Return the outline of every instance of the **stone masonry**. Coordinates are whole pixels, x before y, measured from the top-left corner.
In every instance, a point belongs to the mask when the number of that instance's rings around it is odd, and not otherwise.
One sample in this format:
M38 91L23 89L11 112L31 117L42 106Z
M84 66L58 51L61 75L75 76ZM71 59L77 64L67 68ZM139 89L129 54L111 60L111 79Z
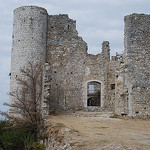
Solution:
M11 64L11 74L10 91L14 91L19 87L15 79L20 73L20 68L27 65L28 62L38 63L42 61L43 67L43 86L42 99L41 97L43 114L48 114L50 109L65 110L76 110L99 111L112 111L119 115L123 114L131 116L146 117L150 117L150 15L138 14L133 14L125 17L125 33L124 42L125 47L124 54L117 54L110 59L110 49L108 40L102 43L102 52L96 55L88 54L87 51L87 44L80 36L79 38L76 28L76 21L69 18L68 15L60 14L62 15L48 15L45 9L35 6L24 6L14 10L13 41ZM10 97L10 103L13 103L14 99Z

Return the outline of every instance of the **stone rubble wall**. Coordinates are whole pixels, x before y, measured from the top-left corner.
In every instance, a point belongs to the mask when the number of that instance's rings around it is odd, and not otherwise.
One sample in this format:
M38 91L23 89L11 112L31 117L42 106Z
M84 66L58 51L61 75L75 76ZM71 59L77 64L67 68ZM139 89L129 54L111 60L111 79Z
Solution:
M129 94L127 86L128 83L126 83L125 75L126 67L125 69L125 64L121 61L122 62L117 62L117 65L115 69L115 99L114 101L115 105L114 103L115 114L121 115L125 115L129 114L129 105L128 107Z
M104 110L105 107L106 109L106 100L107 82L107 64L109 59L110 51L109 46L109 42L105 41L104 41L102 45L102 52L96 55L88 54L86 56L86 63L85 74L83 84L83 100L84 108L89 111L89 110L93 111L96 110ZM99 82L101 85L101 102L101 106L94 107L90 106L87 107L87 88L88 82L92 82L91 81Z
M82 109L90 111L102 111L106 110L115 112L117 114L128 114L131 116L150 116L150 37L150 15L138 14L133 14L125 17L125 38L124 36L125 49L124 54L117 54L110 59L110 49L108 40L102 43L102 52L96 55L88 54L87 51L87 44L78 34L76 27L76 21L69 18L67 14L57 15L48 15L45 9L35 6L24 6L14 10L13 41L12 48L11 71L10 92L15 91L18 87L15 77L20 76L20 68L27 67L28 62L38 63L42 61L43 67L43 87L42 102L43 114L48 114L50 109L67 110L78 110ZM90 81L99 83L101 89L100 106L96 107L92 106L87 107L87 86ZM15 100L10 96L10 104Z
M51 96L49 100L51 109L55 109L66 110L71 109L75 110L78 109L82 109L82 90L81 92L83 78L85 74L85 68L87 49L87 44L83 41L81 37L78 36L76 29L76 22L73 20L68 18L68 15L56 15L52 16L49 16L48 23L47 45L47 56L46 61L49 65L50 66L51 78L50 89L51 87L50 94Z
M128 83L127 86L129 93L129 112L131 116L141 116L146 117L150 116L150 15L138 14L133 14L125 17L125 35L124 39L125 43L125 49L124 53L125 57L125 61L126 69L125 78Z

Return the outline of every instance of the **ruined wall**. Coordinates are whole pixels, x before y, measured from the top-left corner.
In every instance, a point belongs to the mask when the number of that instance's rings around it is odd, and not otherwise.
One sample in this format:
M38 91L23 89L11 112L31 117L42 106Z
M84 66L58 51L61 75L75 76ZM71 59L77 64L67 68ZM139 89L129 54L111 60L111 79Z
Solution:
M86 64L84 80L83 87L83 98L84 108L89 111L97 111L108 110L113 111L114 107L113 103L114 99L112 95L114 95L114 90L111 90L110 85L110 84L115 82L115 80L113 77L114 72L113 71L109 71L111 70L109 66L110 62L110 50L109 43L108 41L104 41L102 44L102 52L97 55L87 54L86 60ZM97 82L101 84L100 102L100 106L87 106L87 97L88 93L87 84L92 82ZM94 83L93 84L94 86Z
M107 84L108 78L107 74L108 70L108 63L110 59L110 51L109 42L105 41L102 45L102 52L97 55L87 54L87 44L83 41L81 37L78 36L76 29L76 23L73 19L69 19L67 15L59 15L51 16L50 14L48 21L47 47L46 67L50 69L45 69L45 84L44 88L45 94L45 104L50 102L49 109L60 109L69 110L67 109L77 110L87 108L90 110L97 110L108 109L112 110L113 106L111 101L110 103L110 95L108 98L108 86ZM101 85L101 104L99 107L95 107L87 106L87 86L89 81L98 81Z
M86 110L90 110L101 109L102 108L104 104L103 105L104 97L104 71L105 70L101 69L105 67L105 62L104 64L102 54L95 55L89 54L87 54L86 61L85 74L83 84L83 91L82 95L83 93L83 98L82 98L83 100L84 108L88 109ZM90 106L87 107L87 102L88 88L87 90L88 86L88 83L93 81L97 82L101 84L101 96L100 94L101 98L100 97L101 101L100 103L102 104L98 107L99 106L94 107Z
M146 116L150 115L150 15L138 14L133 14L125 17L125 36L124 40L125 44L125 52L124 50L125 60L126 70L125 77L129 94L129 104L128 102L129 107L129 111L130 115L135 116Z
M115 80L116 74L116 68L118 64L118 61L117 60L113 60L113 59L108 63L107 72L107 82L106 97L107 97L105 106L107 109L108 110L114 111L115 103L115 98L116 84Z
M81 109L82 107L82 83L85 72L85 68L87 49L87 44L83 41L81 37L78 36L76 29L76 22L73 20L68 18L68 15L56 15L52 16L50 15L48 19L48 24L47 45L47 56L46 60L50 67L50 71L49 69L48 72L51 72L51 82L49 86L50 90L50 93L51 97L49 98L50 106L51 109L66 109L64 110L73 109Z
M15 91L18 87L15 77L20 76L20 68L27 66L29 61L35 63L41 62L44 64L43 71L43 89L42 100L43 114L48 114L49 109L72 110L76 110L83 109L91 111L97 111L106 110L113 111L117 114L128 114L131 116L150 116L150 45L150 15L137 14L133 14L125 17L125 39L124 37L125 46L124 57L120 55L113 56L110 61L110 49L108 40L102 43L102 52L96 55L88 54L87 51L87 44L80 36L79 38L76 28L76 22L68 17L68 15L48 15L46 10L42 8L34 6L25 6L14 10L13 42L12 47L11 71L10 92ZM100 97L96 104L92 102L94 106L88 106L89 87L90 83L100 94L95 96ZM14 98L10 97L10 102L13 102Z
M114 110L115 114L122 115L120 114L125 115L129 114L129 94L127 85L129 84L126 80L125 76L126 70L126 66L122 60L121 61L117 61L116 67L114 71L115 71L115 95L114 106Z
M12 41L11 61L11 71L10 88L10 92L15 92L19 86L17 84L16 77L20 77L20 68L28 66L28 62L38 63L40 62L45 63L46 43L47 23L47 11L44 9L39 7L33 6L24 6L18 8L14 10L13 33L12 37L13 43ZM10 96L10 104L14 101L13 97Z
M48 114L49 109L64 109L66 110L71 109L75 110L78 109L82 109L87 107L87 85L89 81L96 81L100 83L101 87L101 93L100 108L110 108L106 106L109 104L109 97L107 96L108 88L107 90L108 72L108 66L110 58L110 53L109 42L105 41L102 45L102 51L100 54L96 55L87 54L87 45L82 38L78 36L76 29L76 22L73 20L68 18L68 15L48 15L45 9L34 6L26 6L18 8L14 11L14 24L13 43L11 71L12 75L11 80L11 91L16 90L12 87L17 87L17 84L15 78L19 73L20 68L26 66L29 61L34 63L43 62L44 66L43 79L43 94L42 101L43 113Z

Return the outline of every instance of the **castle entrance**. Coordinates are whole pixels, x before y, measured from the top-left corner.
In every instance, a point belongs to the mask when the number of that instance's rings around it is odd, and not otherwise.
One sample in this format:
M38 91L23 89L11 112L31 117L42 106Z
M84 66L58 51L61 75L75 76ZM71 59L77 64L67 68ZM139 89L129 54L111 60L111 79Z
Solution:
M100 83L96 81L90 81L92 82L88 82L87 87L87 106L101 106L101 83Z

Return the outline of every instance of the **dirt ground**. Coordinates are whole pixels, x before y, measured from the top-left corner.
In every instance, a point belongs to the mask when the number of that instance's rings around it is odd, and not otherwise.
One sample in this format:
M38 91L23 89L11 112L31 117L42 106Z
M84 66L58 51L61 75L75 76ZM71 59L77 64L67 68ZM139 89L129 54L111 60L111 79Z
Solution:
M59 113L61 114L55 116L53 115L50 116L50 119L53 123L62 125L64 129L68 130L70 133L65 137L69 142L73 150L150 150L150 119L144 120L138 119L120 118L122 119L116 118L110 118L111 114L111 113L90 112L76 111L78 112L73 112Z

